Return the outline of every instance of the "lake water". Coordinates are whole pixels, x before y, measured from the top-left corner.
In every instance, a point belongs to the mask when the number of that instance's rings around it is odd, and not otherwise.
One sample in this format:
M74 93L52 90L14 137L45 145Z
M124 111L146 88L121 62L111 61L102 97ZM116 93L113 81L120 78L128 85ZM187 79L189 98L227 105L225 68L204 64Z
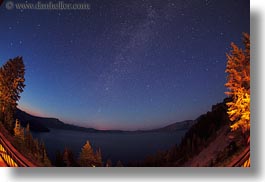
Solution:
M32 133L34 137L45 142L48 154L52 161L56 160L55 159L55 154L57 150L63 151L65 147L66 147L72 150L76 158L78 157L82 147L88 139L95 150L100 147L102 154L103 161L106 162L107 159L111 159L114 165L119 159L125 164L131 161L139 160L143 160L146 156L154 154L159 150L165 150L180 142L181 138L185 135L186 130L174 132L161 132L139 133L132 133L128 132L124 133L93 133L73 131L53 129L47 133Z

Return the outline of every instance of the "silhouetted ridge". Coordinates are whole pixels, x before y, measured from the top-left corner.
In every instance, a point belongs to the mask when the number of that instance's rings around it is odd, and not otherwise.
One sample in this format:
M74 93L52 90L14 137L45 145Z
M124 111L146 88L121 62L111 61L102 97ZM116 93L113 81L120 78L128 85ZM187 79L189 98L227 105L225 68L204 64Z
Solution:
M160 132L174 132L180 130L184 130L188 129L197 122L195 121L197 120L184 120L186 121L178 122L174 123L158 129L151 130L149 131Z
M56 118L48 118L33 116L19 109L17 109L15 115L16 118L20 120L22 126L25 127L29 122L31 131L42 132L47 132L51 131L48 129L55 129L72 130L90 132L97 132L98 130L91 128L86 128L68 124L65 123Z
M92 132L105 132L109 133L126 132L174 132L180 130L186 130L190 128L190 127L196 122L192 120L188 120L171 124L161 128L149 130L128 131L116 130L98 130L93 128L89 128L67 124L63 122L56 118L49 118L34 116L27 113L19 109L17 109L15 114L15 118L19 119L23 127L27 127L26 126L29 122L31 131L40 132L47 132L51 131L48 129L54 129L71 130L75 131Z
M230 122L227 113L227 108L226 103L230 99L224 99L224 102L213 105L211 111L207 112L207 113L200 116L194 121L190 128L182 139L179 145L176 145L170 149L166 151L161 151L156 154L152 156L148 156L143 162L139 161L131 162L130 166L181 166L190 159L195 156L201 151L208 146L213 139L217 137L217 131L224 127L228 126Z

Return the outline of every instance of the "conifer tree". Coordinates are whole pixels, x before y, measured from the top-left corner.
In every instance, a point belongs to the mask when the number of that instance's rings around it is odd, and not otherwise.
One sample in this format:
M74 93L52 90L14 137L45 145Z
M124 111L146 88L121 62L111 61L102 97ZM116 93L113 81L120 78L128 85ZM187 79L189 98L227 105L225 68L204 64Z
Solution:
M96 151L95 156L95 166L100 167L102 167L102 157L100 148Z
M22 93L25 86L24 81L25 83L24 73L25 75L25 68L22 57L17 57L13 59L11 59L4 64L0 69L0 94L1 114L1 118L9 131L12 132L12 131L14 127L14 121L13 117L17 102L20 98L20 93Z
M13 121L14 121L14 113L13 115L14 111L13 108L9 105L8 104L5 108L3 115L4 116L3 121L3 123L6 129L13 135L15 124Z
M75 166L74 156L72 151L67 148L65 148L63 154L62 158L63 160L64 165L67 167L71 167Z
M20 125L20 123L17 119L16 121L14 131L14 136L20 141L18 142L23 142L25 137L24 136L24 130Z
M231 126L232 131L239 129L241 130L243 134L247 136L247 142L249 145L250 139L250 36L244 32L243 37L243 43L245 47L245 51L241 49L233 43L231 45L232 49L230 53L231 54L227 54L227 65L226 72L228 73L226 86L227 86L229 90L226 94L232 98L232 101L227 103L228 109L228 114L231 121L233 122ZM244 167L250 166L250 158L244 165Z
M39 142L37 139L34 139L33 143L34 142L33 152L32 150L32 152L34 156L37 161L41 161L41 157L42 158L40 153L40 149Z
M229 90L226 94L232 98L232 101L227 103L228 107L228 114L230 119L233 123L231 126L232 130L241 129L243 133L249 132L250 128L250 42L248 34L244 34L243 42L245 46L245 50L240 49L233 43L231 44L232 48L231 53L227 55L227 65L226 72L228 73L226 86L227 86Z
M33 138L30 131L30 124L28 123L26 127L25 134L25 144L28 149L32 152L33 151L33 147L34 141L33 143Z
M43 150L43 157L42 161L45 167L51 167L52 165L50 159L49 160L45 147Z
M79 165L83 167L95 167L95 159L94 152L88 140L85 145L83 147L79 157Z

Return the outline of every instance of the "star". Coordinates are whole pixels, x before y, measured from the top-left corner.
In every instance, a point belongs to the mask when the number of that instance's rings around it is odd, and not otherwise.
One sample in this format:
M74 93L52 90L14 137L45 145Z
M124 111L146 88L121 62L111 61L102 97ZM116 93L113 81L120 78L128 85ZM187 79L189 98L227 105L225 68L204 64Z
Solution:
M0 32L3 36L1 40L3 56L8 57L21 54L25 59L27 71L27 86L22 97L22 102L39 103L38 107L44 110L49 110L57 117L68 117L78 121L103 120L109 125L113 124L110 120L117 121L117 125L121 124L131 126L133 130L137 125L132 116L133 110L137 108L142 113L136 116L140 122L157 120L161 119L161 125L172 116L174 120L190 119L198 116L193 113L202 113L202 108L207 108L224 98L224 82L226 75L224 68L226 60L225 53L230 51L230 41L239 42L242 30L248 32L249 26L248 3L244 1L222 1L215 3L210 0L202 0L195 3L172 0L140 0L141 4L133 1L113 3L114 0L104 1L93 1L92 11L50 11L16 10L10 11L1 22ZM198 104L191 103L193 97L198 98ZM233 23L237 19L236 26L229 26L228 22ZM176 111L173 117L169 110ZM160 110L156 110L158 106L164 107ZM209 92L215 93L210 97ZM207 81L209 88L205 87ZM43 100L43 95L48 98Z

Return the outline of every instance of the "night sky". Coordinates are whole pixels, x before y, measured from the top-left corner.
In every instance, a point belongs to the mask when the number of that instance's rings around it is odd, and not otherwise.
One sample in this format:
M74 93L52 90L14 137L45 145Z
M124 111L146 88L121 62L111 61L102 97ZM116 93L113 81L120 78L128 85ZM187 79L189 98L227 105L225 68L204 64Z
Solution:
M241 42L242 32L250 33L250 20L249 1L243 0L133 0L128 1L120 0L106 0L68 1L64 2L87 2L91 5L91 10L56 10L6 10L4 1L0 10L0 61L1 65L9 59L18 56L23 56L26 67L26 86L19 104L20 108L35 115L42 116L56 117L65 122L101 129L122 129L129 130L154 128L178 121L195 118L211 109L212 105L222 101L225 97L225 89L226 76L225 72L226 60L225 54L229 49L232 41L238 44Z

